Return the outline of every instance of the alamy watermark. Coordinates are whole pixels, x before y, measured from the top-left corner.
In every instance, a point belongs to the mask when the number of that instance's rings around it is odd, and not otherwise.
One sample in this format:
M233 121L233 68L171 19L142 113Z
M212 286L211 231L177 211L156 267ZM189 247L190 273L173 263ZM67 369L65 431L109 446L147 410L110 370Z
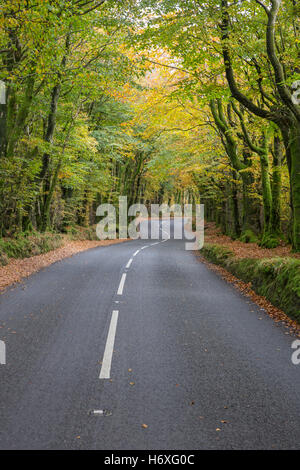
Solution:
M0 80L0 104L5 105L6 103L6 86L4 81Z
M164 239L170 238L172 233L172 238L179 240L186 240L185 245L185 250L193 250L202 249L204 242L204 204L184 204L183 209L181 205L177 204L170 206L166 204L151 204L150 212L144 204L134 204L128 207L127 202L127 196L119 196L118 212L113 204L102 204L97 207L96 216L102 217L96 228L97 237L102 240L117 238L117 227L118 229L118 238L123 239L127 238L136 239L159 239L160 235ZM173 228L171 229L170 219L172 215L174 217ZM133 219L128 223L129 218Z
M291 99L294 105L300 105L300 80L297 80L293 82L291 86Z
M6 363L6 346L4 341L0 340L0 363L1 365L5 365Z
M299 365L300 363L300 340L294 340L291 346L292 349L295 349L291 357L292 363L295 365Z

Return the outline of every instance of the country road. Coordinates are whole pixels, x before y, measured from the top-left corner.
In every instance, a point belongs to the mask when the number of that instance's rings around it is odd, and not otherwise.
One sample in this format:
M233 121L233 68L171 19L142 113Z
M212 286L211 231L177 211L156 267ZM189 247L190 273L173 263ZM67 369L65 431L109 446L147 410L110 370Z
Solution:
M0 449L295 449L300 447L300 367L291 363L293 338L254 304L201 263L192 251L185 251L183 241L167 239L163 240L138 240L90 250L56 263L26 279L22 284L8 290L0 296L0 339L6 342L7 364L0 366Z

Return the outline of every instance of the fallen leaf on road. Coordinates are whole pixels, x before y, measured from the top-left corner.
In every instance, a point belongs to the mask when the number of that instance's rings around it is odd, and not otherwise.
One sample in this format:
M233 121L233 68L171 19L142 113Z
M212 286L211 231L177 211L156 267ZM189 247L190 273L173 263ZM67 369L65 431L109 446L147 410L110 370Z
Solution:
M146 429L147 427L148 429L148 425L146 424L142 424L142 427Z

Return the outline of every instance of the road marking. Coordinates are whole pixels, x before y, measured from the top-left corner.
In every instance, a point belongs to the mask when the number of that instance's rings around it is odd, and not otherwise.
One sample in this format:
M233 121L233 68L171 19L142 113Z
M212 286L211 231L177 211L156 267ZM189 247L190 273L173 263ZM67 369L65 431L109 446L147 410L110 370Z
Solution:
M102 364L99 379L110 379L110 374L112 359L114 345L119 311L113 309L106 344ZM122 295L127 274L123 272L120 282L117 293L117 295ZM145 245L140 249L135 252L129 260L126 266L127 270L130 266L134 257L142 250L148 247L150 245ZM94 410L93 413L99 415L103 415L105 410ZM161 243L168 240L164 240L161 242L156 242L151 244L151 246ZM117 300L115 303L119 303Z
M120 283L118 288L117 295L121 295L123 294L123 290L126 278L126 273L123 273L121 279Z
M89 415L93 415L92 414L105 417L113 415L111 414L113 413L109 410L105 409L101 410L92 410L88 412Z
M118 318L119 310L113 310L112 313L110 325L106 343L101 369L99 377L101 379L110 379L110 372L113 352L115 337Z
M104 414L104 410L93 410L93 414L99 415L103 415Z

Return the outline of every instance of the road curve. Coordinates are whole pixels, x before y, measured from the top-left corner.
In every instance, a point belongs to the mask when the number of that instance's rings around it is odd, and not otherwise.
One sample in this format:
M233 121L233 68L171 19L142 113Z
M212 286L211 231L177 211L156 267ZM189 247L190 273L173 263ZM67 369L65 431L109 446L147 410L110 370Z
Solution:
M191 251L185 251L183 242L171 239L166 241L140 240L89 250L54 264L26 279L23 284L6 291L0 298L0 339L6 342L7 364L0 367L0 449L239 449L300 449L300 366L293 365L291 359L293 338L254 304L202 264Z

